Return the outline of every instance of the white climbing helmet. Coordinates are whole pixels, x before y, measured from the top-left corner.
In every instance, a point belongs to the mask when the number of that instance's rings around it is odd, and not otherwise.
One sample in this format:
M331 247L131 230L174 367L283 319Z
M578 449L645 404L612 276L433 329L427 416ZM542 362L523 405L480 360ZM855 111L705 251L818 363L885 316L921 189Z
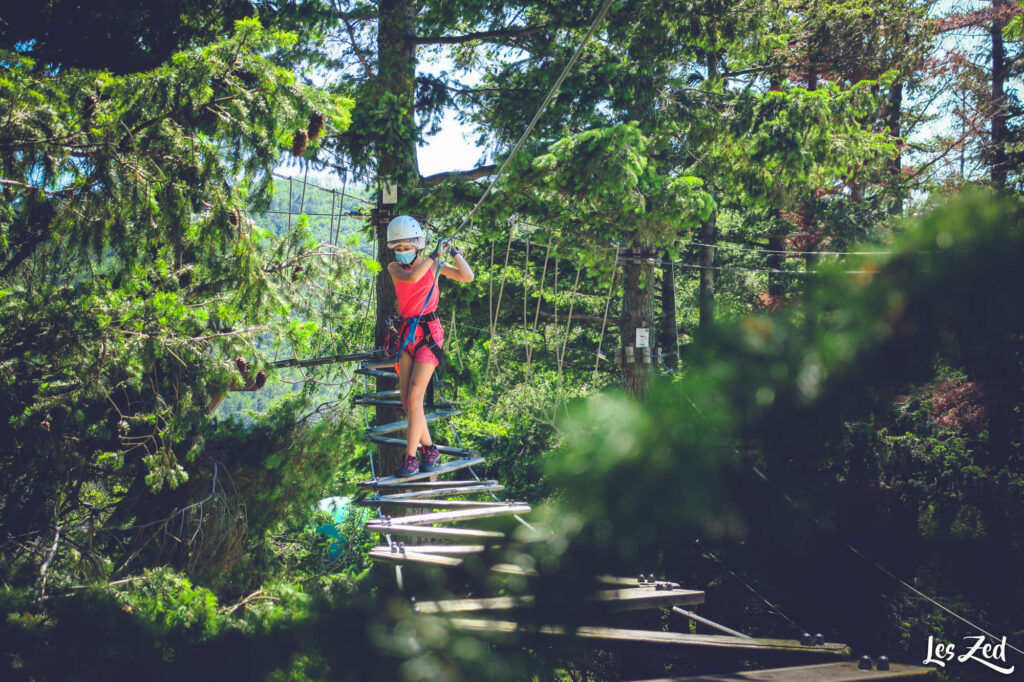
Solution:
M399 244L408 242L414 244L415 248L420 249L425 248L425 234L423 229L419 222L411 216L407 215L400 215L391 220L388 225L387 232L387 244L388 248L393 248Z

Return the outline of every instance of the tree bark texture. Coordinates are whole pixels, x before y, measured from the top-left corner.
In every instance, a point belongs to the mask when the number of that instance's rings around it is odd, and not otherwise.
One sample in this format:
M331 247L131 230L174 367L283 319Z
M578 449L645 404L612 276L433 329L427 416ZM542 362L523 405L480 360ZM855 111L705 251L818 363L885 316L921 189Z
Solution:
M992 184L999 189L1005 187L1007 180L1007 156L1006 151L1008 114L1005 100L1006 59L1003 33L1006 23L1005 19L1000 18L999 8L1005 0L993 0L994 9L990 33L992 43L991 110L991 135L990 154L991 160L990 175Z
M641 399L649 389L653 375L653 358L650 364L643 362L643 349L636 349L636 329L641 328L652 329L654 320L655 281L653 264L637 262L632 259L644 259L653 257L653 252L649 245L637 240L633 249L622 254L626 261L622 263L623 291L621 323L621 338L623 349L623 373L622 380L624 389L637 399ZM634 346L632 363L627 360L626 347ZM650 333L649 338L653 339L657 336Z
M379 5L378 36L378 76L380 88L397 97L402 107L402 138L379 145L378 178L380 188L386 183L398 187L399 201L411 190L413 179L418 177L415 141L414 92L416 59L414 38L416 9L412 0L382 0ZM382 202L383 197L379 193L374 214L377 242L377 259L382 268L378 275L375 332L375 345L379 348L383 347L386 334L385 322L388 317L397 313L397 302L394 286L386 268L393 258L386 244L387 224L393 216L393 206L385 206ZM378 476L387 476L400 466L405 448L401 446L379 444L378 449ZM380 425L406 418L401 408L377 406L375 424ZM377 391L391 390L397 387L393 379L377 378ZM394 436L404 437L404 431Z
M663 350L666 366L674 369L678 367L678 326L676 312L675 270L670 254L664 253L663 258L661 297L662 325L659 344Z
M717 236L716 214L712 212L707 221L702 221L699 233L701 242L707 245L701 247L700 256L701 262L699 294L699 321L698 334L711 331L714 323L714 304L715 272L714 267Z

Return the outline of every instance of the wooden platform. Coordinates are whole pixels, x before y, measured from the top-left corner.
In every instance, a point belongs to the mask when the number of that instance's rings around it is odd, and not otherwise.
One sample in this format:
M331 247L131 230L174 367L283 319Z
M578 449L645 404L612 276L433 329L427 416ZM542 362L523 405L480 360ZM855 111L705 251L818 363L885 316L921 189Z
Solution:
M575 638L593 641L597 646L624 644L657 650L668 654L697 649L703 649L734 654L747 658L753 658L762 653L802 655L817 657L848 657L852 655L850 647L844 644L831 643L815 646L806 646L795 640L756 638L748 639L722 635L701 635L686 633L627 629L592 626L584 626L575 631ZM464 619L454 618L449 620L453 628L501 639L517 634L561 638L573 636L562 626L542 626L536 629L522 628L515 622L486 619Z
M921 666L891 663L889 671L869 670L860 670L856 661L779 668L731 673L645 680L641 682L724 682L728 681L767 682L856 682L867 680L925 679L935 677L935 669Z
M408 427L408 420L402 420L370 428L366 432L367 435L372 436L381 435L404 429ZM440 411L428 413L423 416L428 423L453 416L460 413L462 410L440 410Z
M431 477L448 473L479 464L486 461L480 457L473 458L460 458L448 461L435 466L431 472L421 472L405 477L390 476L361 482L357 485L362 488L382 488Z

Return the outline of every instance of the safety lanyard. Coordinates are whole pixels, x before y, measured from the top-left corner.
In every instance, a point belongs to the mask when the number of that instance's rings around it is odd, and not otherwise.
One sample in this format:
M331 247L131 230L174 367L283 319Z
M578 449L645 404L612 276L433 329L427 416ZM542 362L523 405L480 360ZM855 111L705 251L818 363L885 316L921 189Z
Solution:
M438 254L438 262L434 274L434 279L419 313L412 320L409 324L409 330L396 355L396 360L401 359L404 348L415 338L415 332L419 325L419 321L437 283L439 271L444 262L440 256L440 240L435 250Z

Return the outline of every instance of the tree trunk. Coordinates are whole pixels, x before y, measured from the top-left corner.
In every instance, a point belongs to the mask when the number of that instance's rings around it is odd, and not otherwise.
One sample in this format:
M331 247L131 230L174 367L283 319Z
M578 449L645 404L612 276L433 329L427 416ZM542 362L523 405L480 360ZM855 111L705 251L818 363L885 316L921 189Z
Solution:
M621 332L623 367L622 385L634 398L641 399L649 388L653 375L653 364L644 363L643 349L636 349L636 329L642 328L652 329L654 318L654 304L655 292L654 269L652 263L636 263L633 259L644 259L652 257L653 253L649 245L636 238L635 233L629 242L640 245L622 255L626 260L623 264L623 291L621 325ZM625 348L630 346L634 347L632 363L628 361Z
M387 184L397 187L400 202L409 193L418 174L415 143L414 92L416 60L414 38L416 11L414 3L409 0L382 0L379 5L378 36L378 71L376 76L382 88L397 96L406 113L400 125L401 135L379 142L378 174L379 188ZM387 267L392 258L386 244L387 224L393 216L393 206L383 204L383 198L379 193L374 214L377 242L377 261L383 267L378 276L375 334L375 347L383 347L386 334L385 319L398 312L394 286L387 272ZM405 447L380 444L377 475L387 476L400 466ZM404 415L400 408L377 406L375 424L379 425L404 419ZM392 379L377 378L377 391L396 389Z
M1006 23L1005 19L1000 18L998 10L1004 0L993 0L993 6L995 10L990 29L992 45L991 120L991 183L998 188L1005 187L1007 180L1007 156L1006 151L1008 115L1004 90L1006 74L1006 60L1003 33Z
M662 325L659 345L662 347L666 366L674 369L678 367L678 327L676 311L675 270L670 255L666 252L663 257L661 297Z
M702 221L699 233L700 241L707 246L701 246L701 262L699 294L699 321L698 334L704 334L712 329L714 321L714 294L715 276L714 264L717 239L717 214L713 212L707 221Z
M896 140L897 145L902 145L901 133L903 90L903 83L894 83L889 92L886 115L886 122L890 132L890 136ZM888 162L888 168L893 177L894 183L899 183L902 172L902 149ZM892 215L899 216L903 214L903 206L902 187L896 195L895 200L890 212Z

